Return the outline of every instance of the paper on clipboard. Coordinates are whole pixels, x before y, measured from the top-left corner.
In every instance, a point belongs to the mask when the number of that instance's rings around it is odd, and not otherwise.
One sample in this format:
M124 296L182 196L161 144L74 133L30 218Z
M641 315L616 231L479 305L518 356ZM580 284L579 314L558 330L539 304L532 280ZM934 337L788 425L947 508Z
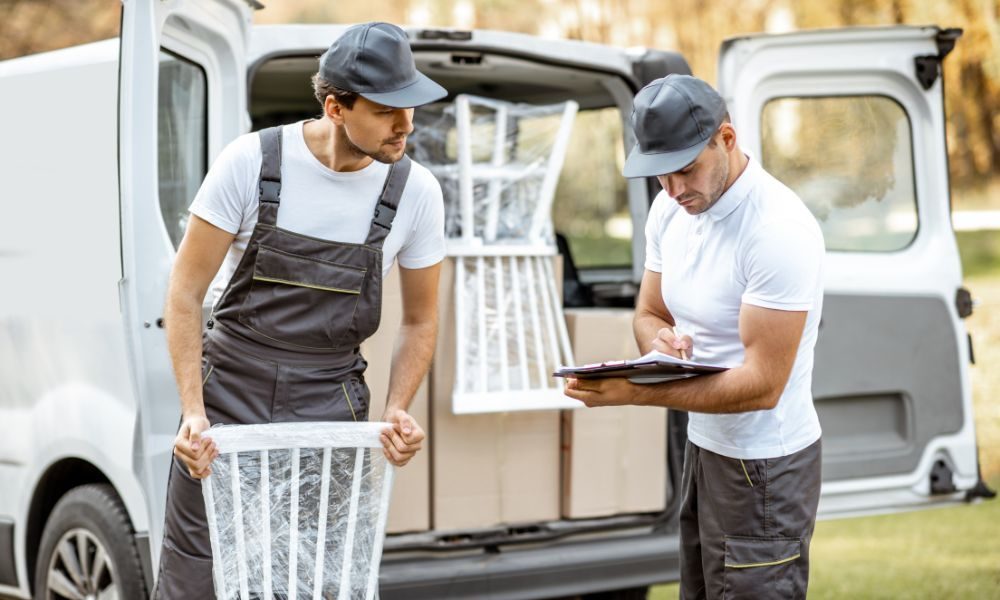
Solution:
M631 360L611 361L580 366L564 366L552 374L557 377L572 377L583 379L623 377L634 383L659 383L725 371L728 367L709 365L681 359L657 351L653 351L639 358Z

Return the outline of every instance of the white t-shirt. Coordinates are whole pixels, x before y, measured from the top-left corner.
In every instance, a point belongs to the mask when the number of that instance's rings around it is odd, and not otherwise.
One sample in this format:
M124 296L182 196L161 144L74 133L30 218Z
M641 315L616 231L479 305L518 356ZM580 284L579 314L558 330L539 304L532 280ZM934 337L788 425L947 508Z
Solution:
M809 311L791 375L775 409L729 414L689 413L688 439L701 448L732 458L757 459L786 456L807 447L820 438L821 432L811 393L813 358L823 300L822 264L825 253L821 227L795 193L765 171L752 157L744 172L708 211L692 217L663 191L655 198L646 226L647 250L646 269L661 273L663 299L681 332L693 338L693 360L730 367L743 364L744 348L739 336L739 313L742 304L789 311Z
M276 225L284 229L322 239L348 243L363 243L367 238L376 205L390 166L376 161L356 172L336 172L323 165L307 147L303 133L303 121L283 127L280 203ZM244 253L258 217L258 181L262 157L258 133L251 133L239 137L226 147L213 164L189 209L191 213L236 236L210 291L214 305L227 285ZM441 188L435 177L425 168L414 161L390 231L383 243L383 277L387 275L396 259L403 268L418 269L436 264L445 257L444 212Z

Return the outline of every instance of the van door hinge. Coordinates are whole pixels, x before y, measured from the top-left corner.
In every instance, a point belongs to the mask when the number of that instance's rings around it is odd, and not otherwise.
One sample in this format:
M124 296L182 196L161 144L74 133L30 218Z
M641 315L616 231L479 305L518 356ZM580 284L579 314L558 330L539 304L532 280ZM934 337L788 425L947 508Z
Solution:
M917 78L924 90L928 90L935 84L940 72L940 58L935 55L915 56L915 73Z
M957 290L956 295L955 302L958 315L960 318L965 319L973 314L975 302L972 298L970 291L963 287Z
M938 50L937 55L924 55L915 57L915 74L923 89L928 90L934 85L941 73L941 64L946 56L952 51L958 39L963 33L962 29L956 28L951 28L938 31L936 38Z
M932 467L930 475L930 492L932 495L953 493L957 490L954 484L952 470L944 460L938 459Z

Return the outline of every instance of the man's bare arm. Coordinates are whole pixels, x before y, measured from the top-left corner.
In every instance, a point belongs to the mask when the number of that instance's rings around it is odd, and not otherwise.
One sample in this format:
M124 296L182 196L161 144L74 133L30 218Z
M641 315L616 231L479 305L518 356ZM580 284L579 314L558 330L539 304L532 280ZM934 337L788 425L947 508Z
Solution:
M674 325L676 325L674 318L664 303L661 288L661 274L654 271L645 270L637 299L633 327L634 334L640 353L644 355L653 350L681 357L680 350L690 351L692 345L690 337L686 336L675 344Z
M741 307L739 325L741 339L745 348L743 365L718 374L655 385L635 385L622 378L594 380L568 380L566 393L590 406L630 404L652 405L703 413L731 413L770 409L776 406L785 387L795 360L808 312L801 311L781 311L745 304Z
M202 352L202 305L209 286L234 239L234 235L212 225L192 214L171 271L164 316L168 349L170 353L181 402L182 426L175 443L175 453L187 464L192 475L197 477L206 475L211 456L198 442L201 432L209 426L206 416L202 394L201 362Z
M430 267L419 269L400 268L403 314L394 350L390 372L389 388L383 420L394 424L394 428L385 435L383 441L386 447L386 456L397 465L404 465L419 449L425 433L407 411L413 397L427 373L435 349L438 324L438 288L441 264L439 263Z

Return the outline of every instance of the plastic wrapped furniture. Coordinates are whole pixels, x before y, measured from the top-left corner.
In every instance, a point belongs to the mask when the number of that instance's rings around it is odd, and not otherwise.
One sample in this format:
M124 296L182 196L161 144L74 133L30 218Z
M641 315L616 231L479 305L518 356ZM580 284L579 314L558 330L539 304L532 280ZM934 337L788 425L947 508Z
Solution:
M560 297L556 290L553 260L557 253L551 217L552 204L578 107L574 101L542 106L519 104L461 94L437 116L425 109L412 140L414 157L432 171L441 182L445 198L448 253L456 259L456 374L452 406L455 414L578 407L579 403L566 397L551 373L560 366L573 363Z
M393 471L384 457L379 437L385 423L317 423L215 426L206 434L216 442L220 454L203 486L213 555L214 586L218 600L289 598L371 600L377 597L378 578Z

